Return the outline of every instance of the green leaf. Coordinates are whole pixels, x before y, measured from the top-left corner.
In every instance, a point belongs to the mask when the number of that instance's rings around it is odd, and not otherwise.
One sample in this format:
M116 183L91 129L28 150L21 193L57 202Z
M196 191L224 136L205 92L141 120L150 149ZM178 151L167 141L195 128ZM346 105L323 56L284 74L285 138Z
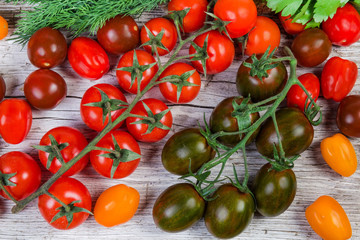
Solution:
M267 0L267 6L277 13L281 11L284 11L283 16L294 15L303 2L302 0Z
M332 18L336 12L337 8L342 7L345 5L347 1L341 0L317 0L315 5L314 14L314 18L315 22L319 22L319 23L327 20L329 17Z

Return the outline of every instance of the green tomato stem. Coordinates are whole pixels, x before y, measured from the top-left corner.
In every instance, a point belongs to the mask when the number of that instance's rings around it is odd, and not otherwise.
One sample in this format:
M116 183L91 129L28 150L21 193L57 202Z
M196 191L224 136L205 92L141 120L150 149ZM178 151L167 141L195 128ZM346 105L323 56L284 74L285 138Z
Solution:
M6 194L4 195L8 196L16 205L18 202L10 193L5 187L3 181L0 181L0 189Z

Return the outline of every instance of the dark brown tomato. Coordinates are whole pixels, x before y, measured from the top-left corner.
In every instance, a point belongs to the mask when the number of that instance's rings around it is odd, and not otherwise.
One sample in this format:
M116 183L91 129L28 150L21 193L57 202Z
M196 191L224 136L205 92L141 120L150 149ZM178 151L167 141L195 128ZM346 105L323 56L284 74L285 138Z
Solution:
M157 227L167 232L179 232L187 229L201 219L204 213L205 209L205 201L198 193L192 185L187 183L181 183L179 184L173 185L166 189L157 199L154 205L152 215L153 215L153 219Z
M165 169L171 173L178 175L184 175L189 173L189 169L190 161L191 160L191 172L197 172L200 167L205 163L212 159L215 155L215 151L209 146L204 136L200 133L199 129L193 128L189 128L178 132L171 136L166 143L163 148L162 153L162 163Z
M285 170L280 172L275 170L269 170L272 164L267 163L260 169L256 175L253 187L253 193L255 196L257 207L257 211L262 215L268 217L273 217L277 216L286 211L293 201L296 194L297 184L296 177L293 171L290 169Z
M67 53L67 44L65 38L61 32L55 29L49 27L45 27L40 29L33 34L29 40L27 50L28 57L31 63L35 66L39 68L51 68L56 66L60 64L65 60Z
M281 92L286 83L288 77L286 67L281 61L276 67L269 70L267 72L269 76L265 78L260 79L256 76L252 77L250 74L251 69L241 64L239 68L237 73L236 84L237 90L240 95L247 97L250 95L252 102L259 102L275 95ZM253 63L251 56L244 61L249 63ZM257 55L258 60L263 55Z
M1 75L0 77L0 101L2 101L4 99L6 91L6 86L5 81Z
M292 44L291 49L295 56L298 61L299 65L306 67L312 67L316 66L320 64L326 60L330 54L332 49L332 44L327 35L321 29L317 28L310 28L312 29L307 29L299 34L294 40Z
M121 54L129 51L135 48L138 44L140 40L140 33L139 28L137 24L131 16L126 16L118 15L104 23L106 24L97 31L97 38L101 46L108 52L114 54Z
M350 137L355 137L359 138L360 136L360 95L352 95L345 97L341 102L338 107L337 114L337 125L341 132Z
M210 128L212 133L221 132L219 131L230 132L235 132L239 131L238 120L233 115L234 110L232 102L233 103L234 99L238 105L243 101L243 97L231 97L225 99L216 106L213 111L210 117ZM238 143L239 143L244 136L244 134L238 134L232 135L222 136L218 138L218 141L227 146L234 147ZM261 117L258 113L254 113L249 116L252 124ZM247 142L247 144L251 143L256 137L260 129L257 129L252 135Z
M208 202L205 212L204 219L207 228L209 232L213 235L218 238L232 238L243 232L245 228L249 225L253 217L255 210L255 203L252 196L248 193L243 193L239 191L236 187L230 184L226 184L221 186L215 191L214 195L215 199Z
M38 109L45 110L54 108L66 97L67 91L67 86L65 80L57 73L51 70L47 69L38 69L30 74L25 81L24 86L24 92L25 96L30 104L34 107Z
M304 114L297 108L284 108L276 111L276 118L280 134L282 146L286 157L290 157L301 153L307 149L311 144L313 139L314 133L313 127ZM275 144L278 150L279 148L278 139L274 124L272 118L268 118L264 123L256 139L256 145L258 152L265 156L269 158L274 158L273 144Z

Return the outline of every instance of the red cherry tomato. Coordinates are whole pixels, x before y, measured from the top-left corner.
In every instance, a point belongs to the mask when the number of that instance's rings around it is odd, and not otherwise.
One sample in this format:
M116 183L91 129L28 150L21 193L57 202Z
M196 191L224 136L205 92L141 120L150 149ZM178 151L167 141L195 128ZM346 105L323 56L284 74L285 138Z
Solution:
M189 12L188 12L183 21L183 29L185 33L188 33L196 31L203 27L206 18L207 4L208 4L207 0L186 0L188 1L180 0L171 0L168 5L168 11L179 11L184 10L188 8L190 8Z
M46 110L55 108L66 96L67 92L67 86L65 80L57 73L51 70L47 69L38 69L30 74L26 79L24 85L24 92L25 96L31 105L37 109Z
M219 33L219 32L215 30L202 34L194 39L194 43L198 45L199 47L203 47L206 38L208 37L208 41L207 52L209 57L206 61L206 68L207 74L214 74L219 73L226 70L231 64L234 58L235 54L235 49L232 41L227 37ZM196 68L196 70L202 73L204 72L202 64L200 60L192 61L192 65ZM196 52L195 48L190 45L189 54L195 54Z
M161 42L168 50L157 48L157 50L160 56L166 55L167 54L171 51L172 51L176 44L177 40L177 33L175 25L170 21L164 18L154 18L147 22L145 25L152 33L155 37L156 36L163 30L164 30L164 34L161 40ZM150 40L150 39L146 31L145 27L143 27L140 32L141 42L143 44ZM147 45L143 47L147 52L151 53L153 51L152 50L151 46Z
M169 101L175 103L187 103L193 100L198 94L200 90L201 84L201 79L199 73L191 66L185 63L174 63L164 70L159 79L161 80L165 77L173 75L181 76L183 74L190 71L195 71L190 77L186 79L186 82L196 85L188 86L183 86L169 82L166 82L159 84L159 88L163 96ZM179 86L180 90L177 90Z
M77 73L82 77L91 80L95 80L100 79L103 75L107 73L110 67L109 62L108 56L104 50L95 40L85 37L78 37L73 40L69 48L68 52L68 56L69 62L73 69Z
M300 86L296 85L292 86L287 95L287 103L288 107L296 107L303 111L304 111L305 103L307 97L306 93L302 90ZM320 91L320 82L318 78L312 73L307 73L302 75L298 78L299 80L304 86L310 94L311 96L315 101L316 102L318 98ZM306 106L310 105L310 100L308 100Z
M348 2L344 7L338 8L334 16L322 23L322 28L328 36L331 42L336 45L344 46L348 46L356 42L360 39L360 16L356 9Z
M278 14L281 24L286 32L287 33L293 35L295 35L300 33L305 30L305 25L303 25L299 23L293 22L293 20L291 17L291 15L286 16L282 16L280 12L279 16Z
M87 145L88 143L86 139L80 131L74 128L68 127L56 127L47 132L42 138L39 145L44 146L50 146L51 144L50 138L49 136L50 134L54 137L58 144L67 143L70 144L61 151L63 158L65 163L68 162L81 152ZM89 160L89 155L87 154L83 157L67 171L62 176L71 176L81 171L87 164ZM53 173L55 173L60 169L62 165L60 161L56 158L54 158L48 170ZM47 167L48 161L49 153L39 150L39 158L43 166Z
M16 151L12 151L5 154L0 157L0 174L9 174L14 175L6 179L10 182L7 185L6 180L4 186L9 193L18 201L24 199L36 191L40 185L41 181L41 170L39 166L35 160L28 154ZM0 195L4 197L9 199L9 197L0 189ZM9 184L16 184L13 186Z
M255 4L253 0L218 0L214 7L214 14L221 19L225 21L230 21L226 28L231 38L238 38L243 36L249 32L255 25L257 17L257 9Z
M133 137L139 141L148 142L156 142L160 140L165 137L168 133L172 125L173 120L172 115L169 110L163 117L158 120L153 116L152 119L144 123L138 122L144 120L143 118L139 117L128 117L126 120L127 129ZM151 117L151 115L155 115L165 113L169 108L161 101L157 99L152 98L148 98L141 101L136 104L132 110L130 114L147 117ZM156 123L155 124L153 129L149 128L152 122ZM148 112L144 104L148 107L150 111L150 115ZM147 131L152 130L149 132Z
M48 191L57 198L65 204L72 206L72 208L76 207L85 209L91 212L91 206L92 202L90 194L87 188L79 181L75 179L66 177L62 177L55 181ZM46 221L53 227L57 229L66 230L72 229L78 226L84 222L88 217L89 213L81 211L80 212L74 211L72 221L70 225L65 215L63 216L52 222L51 222L54 218L61 210L65 211L63 206L58 202L56 200L45 194L39 196L38 207L41 214ZM75 203L73 202L78 201Z
M246 55L250 56L254 54L264 54L270 45L270 52L279 46L280 42L280 29L274 21L267 17L262 16L258 16L256 22L254 29L249 32L245 53Z
M124 54L120 59L117 68L128 67L133 66L134 51L136 51L137 58L140 66L149 65L156 62L155 58L150 54L142 50L134 50ZM133 94L137 94L138 89L137 81L138 83L137 77L131 86L131 73L126 71L117 70L116 73L119 85L126 91ZM147 86L158 70L158 66L157 64L143 72L142 77L140 81L140 89L141 91Z
M140 161L140 158L133 159L130 161L129 157L128 152L124 153L115 160L102 156L101 155L110 153L105 151L94 150L90 152L90 160L93 167L98 173L108 178L112 178L117 179L126 177L130 175L137 167ZM103 137L96 145L98 147L104 148L112 150L116 150L114 145L113 138L114 137L121 150L128 150L139 155L141 155L140 147L136 141L129 133L120 130L112 131ZM113 173L112 177L112 168L116 169Z
M45 27L36 31L30 38L28 43L27 50L28 57L31 63L35 66L39 68L51 68L56 66L60 64L65 60L67 53L67 44L65 38L59 30L53 29L49 27Z
M337 102L339 102L348 95L354 86L357 78L358 73L358 69L356 64L349 60L343 59L339 57L333 57L328 60L324 66L321 77L321 85L323 96L327 99L332 99Z
M32 124L32 113L30 105L24 100L18 99L6 99L0 103L0 134L5 142L12 144L17 144L21 142L25 139L29 132Z
M84 94L81 101L80 112L82 119L87 126L92 129L96 131L100 131L107 125L108 121L108 115L103 122L103 115L104 111L101 107L93 106L86 106L86 104L93 103L98 103L103 100L100 93L99 89L105 93L109 99L115 99L127 102L127 101L124 95L119 89L112 85L108 84L98 84L89 88ZM126 109L125 108L117 110L111 112L111 117L112 121L118 118ZM119 127L123 124L122 120L115 128Z
M135 48L138 44L140 40L139 27L131 16L126 16L118 15L113 18L105 22L104 26L100 28L97 32L97 38L101 46L108 52L114 54L121 54L131 50Z

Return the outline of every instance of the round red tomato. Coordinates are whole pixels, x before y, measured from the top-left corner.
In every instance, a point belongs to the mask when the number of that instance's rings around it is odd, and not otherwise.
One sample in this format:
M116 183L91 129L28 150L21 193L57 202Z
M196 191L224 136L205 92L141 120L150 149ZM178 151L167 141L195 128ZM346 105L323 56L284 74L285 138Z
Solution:
M301 33L305 29L305 25L303 25L299 23L293 22L293 20L291 17L291 15L286 16L282 16L280 12L279 17L280 21L284 29L288 34L292 34L293 35Z
M112 99L120 100L124 102L128 102L127 101L124 95L119 89L112 85L108 84L98 84L89 88L84 94L81 101L80 112L82 119L87 126L92 129L96 131L101 131L108 123L108 115L107 104L111 104ZM111 111L111 117L112 121L118 118L125 110L125 108L117 110ZM108 99L102 99L101 95L100 90L104 92L107 95ZM100 106L86 106L86 104L91 104L93 103L98 103ZM116 128L120 127L123 123L123 121L117 125ZM107 115L106 118L103 118L104 113Z
M203 34L199 36L194 39L194 43L200 47L204 46L205 39L208 37L207 53L209 57L206 61L206 74L214 74L219 73L226 70L231 64L234 58L235 54L235 49L232 41L227 37L219 33L219 32L215 30ZM198 61L192 61L192 65L196 68L197 71L204 73L203 67L201 61L197 60ZM189 55L197 53L194 47L190 46Z
M91 80L95 80L100 79L103 75L107 73L110 67L109 60L107 55L103 48L94 40L86 37L78 37L73 40L69 48L68 52L68 56L69 62L74 71L84 78Z
M224 21L230 21L226 28L231 38L238 38L243 36L249 32L255 25L257 17L257 9L255 4L253 0L218 0L214 7L214 14L218 17Z
M184 10L190 7L189 11L183 20L183 32L188 33L196 31L203 27L206 18L207 4L208 4L207 0L189 0L185 1L181 0L171 0L168 5L168 11L179 11Z
M66 230L72 229L80 225L88 218L92 203L91 196L87 188L79 181L75 179L66 177L61 177L56 181L52 184L48 191L58 199L69 207L69 212L66 212L65 208L58 202L50 196L46 194L39 196L38 205L39 210L44 219L53 227L57 229ZM65 214L72 215L72 221L69 222ZM80 207L84 211L78 211ZM53 218L57 218L56 220L52 222ZM56 217L61 216L58 218Z
M80 131L74 128L68 127L57 127L52 129L45 134L40 141L40 146L50 146L51 144L49 135L52 135L59 145L64 143L68 143L69 145L61 150L60 151L65 163L69 162L72 159L82 151L86 147L88 143L86 139ZM48 161L49 153L44 151L39 150L39 158L41 162L50 172L55 173L60 169L62 165L60 161L55 157L49 165ZM81 171L87 164L89 160L89 155L87 154L83 157L67 171L62 176L71 176Z
M117 68L128 67L133 67L133 63L134 53L135 51L140 66L149 65L156 62L155 58L150 54L142 50L135 50L125 53L120 59ZM130 93L136 94L138 90L137 79L132 83L131 77L131 73L127 71L117 70L116 73L119 85L121 86L121 88ZM146 70L142 74L142 78L140 81L140 92L147 86L158 70L158 66L156 63L154 66Z
M151 32L154 36L156 36L163 30L164 30L164 34L161 40L161 43L168 49L166 50L158 47L157 50L160 56L166 55L167 54L171 51L172 51L175 46L177 42L177 33L175 25L170 21L164 18L154 18L147 22L144 26L146 26ZM145 27L143 27L140 32L141 42L143 44L149 41L150 39L146 31ZM147 52L152 53L152 47L148 45L147 45L143 47Z
M256 22L254 29L249 32L245 53L246 55L250 56L254 54L264 54L270 45L270 52L279 46L280 42L280 29L274 21L267 17L262 16L258 16Z
M0 157L0 174L6 174L2 181L6 189L11 195L14 199L18 201L23 199L27 197L36 191L40 185L41 181L41 170L39 166L35 160L28 154L16 151L12 151L5 154ZM0 189L0 194L4 197L9 199L9 197Z
M131 16L126 16L118 15L113 18L105 22L104 26L100 28L97 32L97 38L101 46L108 52L114 54L121 54L131 50L135 48L138 44L140 40L139 27Z
M25 96L31 105L37 109L46 110L55 108L66 96L67 92L67 86L65 80L57 73L51 70L45 69L38 69L30 74L26 79L24 85L24 92Z
M288 107L296 107L303 111L304 111L305 104L307 97L306 93L302 90L300 86L296 85L292 86L287 95L287 103ZM320 82L318 78L312 73L307 73L302 75L298 78L299 80L304 86L310 94L311 96L315 101L316 102L318 98L320 91ZM308 100L306 106L310 105L310 100Z
M56 66L60 64L65 60L67 53L67 44L65 38L59 30L53 29L49 27L45 27L36 31L30 38L28 43L27 50L28 57L31 63L35 66L39 68L51 68Z
M180 63L174 63L164 70L159 79L161 80L165 77L175 75L181 77L185 73L192 71L195 71L186 79L178 80L182 82L176 83L166 82L159 84L159 88L163 96L169 101L175 103L187 103L193 100L198 94L200 90L201 84L201 79L199 73L191 66L185 63L178 62Z
M93 167L98 173L108 178L112 178L117 179L126 177L130 175L137 167L140 161L140 157L141 153L140 148L138 144L134 138L128 133L120 130L112 131L103 137L96 145L98 147L119 151L118 155L106 151L94 150L90 152L90 160ZM104 154L111 154L111 159L110 157L100 156ZM117 146L114 145L113 138L115 138Z
M348 2L344 7L338 8L334 16L323 22L322 27L332 43L336 45L344 46L348 46L356 42L360 39L360 16L356 9Z
M130 133L133 137L139 141L148 142L156 142L160 140L165 137L168 133L172 125L173 120L172 115L166 104L161 101L157 99L152 98L148 98L141 101L136 104L130 113L137 116L131 116L126 119L127 128ZM147 117L146 119L139 117L141 116Z
M6 99L0 103L0 134L5 142L12 144L17 144L21 142L25 139L29 132L32 124L32 113L30 105L24 100L20 99Z

